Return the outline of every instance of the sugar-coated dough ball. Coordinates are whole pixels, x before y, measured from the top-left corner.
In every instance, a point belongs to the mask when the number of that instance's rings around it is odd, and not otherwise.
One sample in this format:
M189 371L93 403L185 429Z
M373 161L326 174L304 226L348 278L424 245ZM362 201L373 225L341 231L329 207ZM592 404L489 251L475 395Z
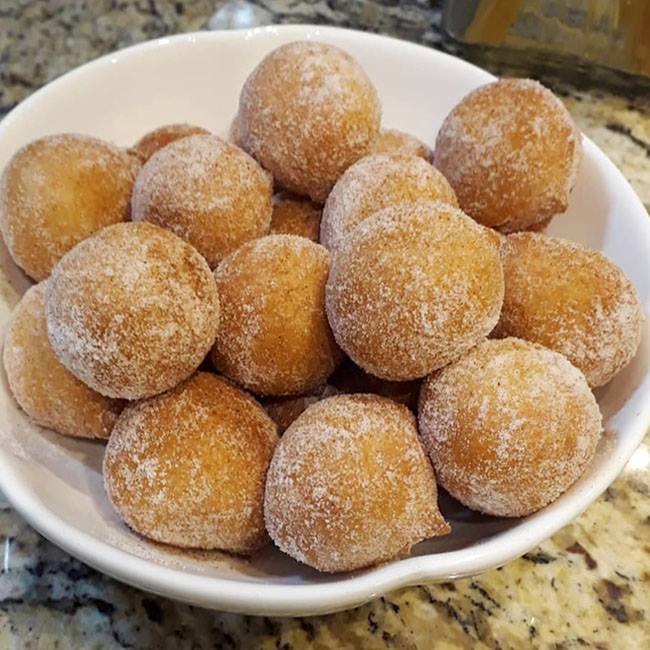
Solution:
M534 233L520 233L508 236L502 250L505 284L504 302L497 331L500 336L514 336L541 344L562 354L584 373L591 387L604 385L632 360L640 344L644 314L637 291L621 270L600 252L569 241Z
M503 79L478 88L461 100L446 118L438 134L434 155L435 165L447 178L456 192L461 209L481 223L508 232L526 229L567 209L570 192L575 183L582 154L581 135L561 101L539 83L529 79Z
M387 154L398 153L418 156L428 162L432 159L432 152L426 144L411 134L395 129L381 129L378 135L371 146L369 153L374 154Z
M434 374L424 383L420 399L419 418L420 432L434 466L439 483L454 497L470 508L492 515L512 517L529 515L556 499L580 477L593 456L602 431L602 419L595 399L582 373L561 355L538 345L512 338L483 342L458 361Z
M319 242L319 237L322 208L308 199L294 196L285 193L281 193L274 196L273 203L273 211L271 219L270 234L287 234L305 237L315 242Z
M363 158L349 168L337 182L327 199L323 211L320 235L321 243L332 251L338 248L359 223L383 208L419 200L439 200L457 207L457 200L453 190L442 174L431 165L417 156L400 154L377 154Z
M219 303L216 284L207 263L194 248L170 232L148 223L126 223L108 227L78 245L63 257L52 273L46 293L46 314L49 339L58 358L71 372L94 390L111 397L138 399L157 394L174 386L194 372L209 351L216 335L219 313Z
M276 427L261 407L250 395L211 373L200 372L165 394L128 406L118 420L107 446L103 468L106 489L111 502L124 521L137 532L159 542L187 548L215 549L248 554L267 542L263 516L263 497L266 472L277 441Z
M375 394L388 398L405 405L414 411L416 410L421 381L417 380L409 381L390 381L376 377L368 373L358 366L347 357L328 381L331 386L342 393L350 394L361 393Z
M309 196L316 202L323 202L339 176L352 164L367 153L378 132L381 110L376 90L359 64L348 54L335 46L311 41L288 43L274 50L259 64L246 81L240 96L237 134L242 147L260 162L286 190Z
M287 235L270 235L244 245L221 263L215 272L221 303L221 321L212 355L215 367L222 373L253 392L264 395L298 395L310 392L323 384L336 367L342 355L332 336L325 312L325 286L330 264L329 254L323 247L302 237Z
M262 399L262 404L268 414L277 426L280 434L284 432L302 412L304 412L310 405L319 401L319 395L307 395L305 396L271 397Z
M134 181L140 165L139 159L123 150L108 143L85 135L63 134L43 137L24 146L13 155L0 179L0 230L13 259L28 275L37 280L46 279L60 258L75 245L103 227L129 219L130 201Z
M152 156L139 173L134 188L132 203L132 216L135 221L147 221L169 229L193 245L207 260L213 269L224 257L244 243L267 233L272 213L272 181L269 175L243 150L212 135L194 135L171 143Z
M459 210L441 202L420 201L386 208L364 221L352 232L335 253L326 289L327 314L337 342L352 360L368 372L383 379L402 381L420 378L458 358L490 332L497 323L503 297L503 276L499 255L499 236L473 221Z
M297 418L302 413L310 406L320 400L333 395L338 394L339 390L328 384L311 394L299 396L273 397L262 398L261 402L268 414L278 427L279 434L282 434Z
M432 468L420 443L413 414L404 406L374 395L339 395L317 402L300 415L287 430L278 444L269 468L265 496L265 520L270 536L278 547L295 559L323 571L334 572L358 569L409 553L411 546L428 537L449 533L449 527L438 510L436 484Z
M57 359L48 340L44 306L46 282L42 282L27 290L12 315L4 341L3 362L12 393L20 406L35 423L63 434L85 438L108 438L123 405L121 401L108 398L90 389L67 370Z
M145 162L155 153L160 149L176 140L194 135L205 135L211 133L206 129L186 123L175 123L161 126L147 133L134 144L131 150L134 152Z

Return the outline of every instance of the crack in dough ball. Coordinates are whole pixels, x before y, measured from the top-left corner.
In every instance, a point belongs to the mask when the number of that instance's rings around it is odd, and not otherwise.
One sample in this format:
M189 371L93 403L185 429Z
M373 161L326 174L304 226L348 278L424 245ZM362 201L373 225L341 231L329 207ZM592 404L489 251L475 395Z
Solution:
M311 41L288 43L271 52L248 77L240 94L239 113L235 136L238 142L271 173L283 189L312 198L316 202L322 203L338 178L349 166L367 153L378 133L381 110L376 90L362 68L349 54L334 46Z
M327 314L337 342L356 364L368 372L383 379L402 381L420 378L458 358L488 334L497 323L503 297L503 276L499 255L499 235L481 226L454 207L438 202L422 201L386 208L361 223L335 253L326 289Z
M48 284L46 299L47 330L52 347L62 364L88 386L109 397L139 399L159 393L176 385L194 372L209 351L216 335L219 313L219 303L216 284L207 263L194 248L170 232L148 223L127 223L108 227L76 246L56 266Z
M502 249L505 284L504 303L496 333L501 336L514 336L541 344L564 355L583 372L592 387L604 385L632 360L640 344L644 314L637 291L621 270L600 252L569 241L534 233L519 233L507 237Z
M44 303L47 282L42 282L27 291L13 312L4 342L3 361L11 391L19 405L36 424L53 430L59 433L82 438L94 438L107 439L123 406L123 401L108 398L94 391L81 382L60 363L51 347L47 334Z
M128 406L120 416L107 446L103 467L106 491L113 506L128 525L136 531L156 541L185 548L216 549L245 554L255 551L268 541L263 516L263 497L266 472L278 438L275 425L262 408L250 395L211 373L199 372L167 393Z
M415 156L399 154L377 154L363 158L349 168L337 182L325 203L321 228L321 243L332 251L339 247L357 225L379 210L396 205L422 200L438 200L456 207L458 203L453 190L443 175L430 164Z
M419 440L414 416L405 406L375 395L339 395L317 402L302 413L287 430L278 444L269 468L265 494L265 519L269 534L278 547L293 558L322 571L335 572L352 570L373 565L410 552L410 547L428 537L447 534L450 529L438 510L436 484L433 471Z
M212 355L213 365L222 373L256 394L277 396L305 394L323 385L343 357L334 340L325 313L325 286L331 260L326 249L304 238L290 235L270 235L244 245L221 263L215 272L222 307L221 322Z
M556 499L580 477L592 459L602 431L602 419L595 399L582 373L561 355L538 345L512 338L483 342L461 359L429 377L423 385L420 399L419 426L423 441L433 463L439 483L453 496L469 508L493 515L511 517L525 516L538 510Z
M134 144L130 151L136 153L144 163L150 159L153 154L170 143L180 139L194 135L209 135L210 133L207 129L185 123L176 123L161 126L147 133Z
M78 243L102 228L129 219L130 200L135 178L140 166L140 160L126 151L101 140L84 135L62 134L43 137L26 145L13 155L0 179L0 230L9 251L16 264L37 281L47 278L60 258Z
M286 193L275 194L273 201L273 211L271 219L270 234L287 234L301 236L315 242L319 242L319 237L322 207L307 199L290 195Z
M267 233L272 214L272 181L268 174L243 150L212 135L195 135L175 141L157 152L143 167L136 180L132 201L133 220L150 222L168 229L194 246L206 258L212 269L226 256L244 243Z
M506 233L529 228L567 210L570 192L575 183L582 155L581 135L566 108L553 93L537 82L529 79L503 79L478 88L461 100L446 118L437 136L433 161L456 191L460 206L466 213L481 223Z
M378 135L374 141L369 152L371 154L390 154L397 153L417 156L428 162L432 161L432 153L429 147L423 142L414 136L405 132L395 129L381 129Z

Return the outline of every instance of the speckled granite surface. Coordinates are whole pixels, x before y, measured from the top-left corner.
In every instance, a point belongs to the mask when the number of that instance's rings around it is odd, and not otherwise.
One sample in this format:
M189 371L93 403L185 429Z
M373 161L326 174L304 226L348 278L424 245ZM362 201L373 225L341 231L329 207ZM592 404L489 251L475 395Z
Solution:
M39 537L0 497L0 648L176 648L368 648L513 649L526 648L634 650L650 647L650 442L647 438L619 479L584 515L536 550L503 568L473 579L403 590L346 613L305 619L272 619L210 612L142 593L96 573ZM438 12L428 0L366 2L335 0L312 2L259 0L255 2L163 1L0 0L0 115L46 81L99 54L154 36L211 27L223 28L273 22L316 22L364 28L439 46ZM594 139L624 172L646 204L650 205L650 99L576 90L559 80L546 79L562 96L582 129Z

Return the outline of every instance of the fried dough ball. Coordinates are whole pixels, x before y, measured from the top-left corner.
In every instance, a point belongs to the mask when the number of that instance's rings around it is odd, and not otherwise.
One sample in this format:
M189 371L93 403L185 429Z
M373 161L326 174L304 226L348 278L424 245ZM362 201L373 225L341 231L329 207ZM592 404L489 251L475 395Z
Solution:
M143 167L136 180L132 201L132 217L134 221L147 221L171 230L194 246L206 258L212 269L226 256L244 243L267 233L272 213L272 179L250 156L236 146L211 135L195 135L175 141L157 152Z
M432 152L426 144L414 136L405 132L395 129L381 129L378 135L371 146L369 154L390 154L397 153L417 156L430 163L432 156Z
M294 193L308 196L321 204L338 178L349 166L367 153L378 133L381 110L376 90L359 64L346 52L331 45L310 41L288 43L272 51L254 70L245 83L240 96L239 109L238 136L242 147L268 169L283 188Z
M350 360L346 358L336 371L328 380L329 384L340 392L348 394L363 393L376 394L391 399L404 405L415 411L417 407L418 396L421 383L419 380L409 381L390 381L373 376L365 371Z
M255 393L263 395L299 395L307 393L324 384L343 356L334 340L325 313L325 286L330 264L329 254L323 247L304 238L290 235L270 235L244 245L221 263L215 272L222 308L220 325L212 355L213 364L220 372Z
M48 283L46 298L47 331L54 351L63 365L88 386L109 397L139 399L159 393L176 385L194 372L209 351L216 335L219 313L219 303L216 284L207 264L194 248L170 232L148 223L126 223L108 227L76 246L56 266Z
M524 516L536 511L556 499L580 477L593 456L602 431L602 419L595 399L582 373L561 355L538 345L513 338L484 341L457 362L446 367L426 380L420 397L419 420L420 432L434 466L439 483L454 497L470 508L492 515L511 517Z
M339 395L320 401L310 407L288 428L277 447L269 468L265 494L265 520L270 536L279 548L292 557L321 571L334 572L358 569L409 553L411 546L428 537L446 534L450 529L438 510L436 484L433 472L419 440L414 416L407 408L390 400L373 395Z
M528 228L567 210L569 194L575 183L582 155L581 135L563 104L547 89L537 82L529 79L503 79L478 88L466 96L447 116L437 136L434 155L435 165L446 177L456 192L460 206L466 213L481 223L507 233Z
M327 385L312 394L300 396L276 397L272 397L262 398L261 402L268 414L278 427L279 434L282 434L297 418L304 411L313 404L327 397L338 394L338 390L330 385Z
M67 435L84 438L108 438L123 405L121 401L105 397L89 388L70 373L57 359L48 340L44 306L46 282L42 282L27 290L12 315L4 342L3 361L11 391L19 405L36 424Z
M110 501L124 521L137 532L159 542L187 548L216 549L245 554L252 552L268 542L263 517L263 500L265 475L278 438L275 425L262 408L251 396L211 373L199 372L180 385L162 395L128 406L118 420L107 446L103 467L105 485Z
M145 134L130 150L134 152L145 162L155 153L160 149L173 142L179 139L195 135L206 135L211 134L207 129L185 123L175 123L161 126Z
M457 201L453 190L443 175L432 166L417 156L398 154L376 154L362 159L350 167L337 182L327 199L324 207L320 233L321 243L332 251L338 248L342 242L354 229L357 225L379 210L395 205L422 200L438 200L457 207Z
M327 313L336 341L355 363L371 374L384 379L402 381L420 378L456 359L476 344L492 330L498 319L503 297L503 276L499 255L499 235L477 224L459 210L441 202L422 201L385 208L360 224L348 237L334 255L326 290Z
M106 142L85 135L62 134L40 138L24 146L13 155L0 179L0 230L9 251L16 264L37 281L47 278L60 258L75 245L103 227L129 219L130 200L135 178L140 166L138 158Z
M306 410L310 405L319 401L319 395L308 395L304 396L272 397L262 399L262 404L268 414L278 427L278 431L281 435L291 425L300 414Z
M322 210L320 206L307 199L284 193L274 195L273 204L273 211L271 219L270 234L287 234L305 237L318 243Z
M535 233L520 233L508 236L502 249L505 283L504 302L497 330L499 336L514 336L541 344L562 354L584 373L591 387L604 385L632 360L640 344L644 314L637 291L621 270L601 253L576 243Z

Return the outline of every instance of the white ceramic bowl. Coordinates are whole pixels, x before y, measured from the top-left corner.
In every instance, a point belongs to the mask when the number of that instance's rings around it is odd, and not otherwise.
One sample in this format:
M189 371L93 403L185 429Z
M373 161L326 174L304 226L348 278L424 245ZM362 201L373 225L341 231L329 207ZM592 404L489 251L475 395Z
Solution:
M115 578L153 592L208 607L253 613L300 615L349 608L398 587L474 574L503 564L529 550L578 515L613 481L644 435L650 421L650 336L646 325L643 343L633 363L598 394L608 430L593 462L583 478L555 503L527 519L507 520L480 516L443 497L442 508L454 528L451 536L418 544L409 558L364 571L335 576L313 572L270 547L249 563L220 553L181 553L140 539L124 527L104 496L101 471L102 444L73 440L33 426L12 401L4 375L0 389L0 488L23 516L45 536L75 556ZM18 147L41 135L65 131L83 132L128 145L148 130L163 123L187 121L225 135L236 108L239 91L246 76L268 51L283 43L298 39L316 39L342 46L360 61L378 88L384 106L383 124L404 129L432 144L439 125L452 106L471 89L492 79L488 73L447 55L409 43L378 36L331 28L303 27L268 27L250 31L199 33L160 39L105 56L61 77L27 99L0 123L0 169ZM585 138L585 158L568 214L555 220L550 231L602 250L625 270L638 289L647 314L650 310L650 218L623 176L594 144ZM4 323L28 282L1 249L0 319Z

